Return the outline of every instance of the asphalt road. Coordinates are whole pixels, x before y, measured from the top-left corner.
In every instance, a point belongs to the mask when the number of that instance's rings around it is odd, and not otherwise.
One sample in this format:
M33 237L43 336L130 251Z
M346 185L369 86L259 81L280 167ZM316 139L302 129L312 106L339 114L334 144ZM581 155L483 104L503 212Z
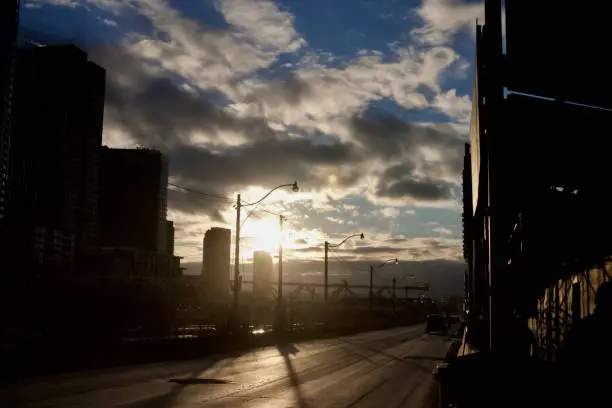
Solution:
M183 362L172 362L58 376L37 381L0 391L0 407L88 407L172 408L193 407L284 407L354 407L359 408L432 407L433 389L432 371L435 364L443 359L451 341L439 336L424 334L423 326L418 326L373 332L340 338L281 344L277 346Z

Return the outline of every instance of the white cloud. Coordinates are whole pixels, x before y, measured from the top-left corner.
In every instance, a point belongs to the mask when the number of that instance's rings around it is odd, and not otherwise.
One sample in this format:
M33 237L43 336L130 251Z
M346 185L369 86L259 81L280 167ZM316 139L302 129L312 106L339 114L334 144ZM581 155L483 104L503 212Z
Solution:
M113 27L117 26L117 22L113 20L106 18L100 19L100 21L104 24Z
M416 11L424 22L424 26L412 30L412 34L422 42L426 44L437 45L451 42L455 34L462 30L470 30L474 33L477 18L481 24L484 22L484 7L483 3L464 3L459 0L423 0L422 6Z
M73 8L93 6L112 12L116 14L124 7L128 6L130 0L25 0L23 3L25 8L39 8L43 5L57 6Z
M469 95L459 96L456 95L456 89L450 89L452 90L435 95L432 106L436 108L448 116L461 123L469 123L472 105Z
M232 81L236 78L270 66L283 53L294 52L304 44L304 40L298 35L293 26L293 15L279 10L273 1L220 0L215 3L230 26L227 30L203 27L193 20L182 15L164 0L132 0L128 3L119 3L150 20L156 33L156 37L149 37L134 33L126 39L128 48L132 54L158 66L169 74L178 74L196 86L203 89L214 89L226 93L230 92ZM89 3L111 11L116 10L117 5L107 0L85 0ZM159 34L165 34L167 38L162 38Z
M293 52L299 49L305 42L296 32L293 26L293 16L289 13L279 10L278 6L272 1L228 0L217 0L218 10L223 14L227 22L237 29L235 35L245 37L256 44L259 49L274 51Z
M343 219L334 217L326 217L327 220L334 223L340 224L344 224L345 221Z
M452 230L449 229L445 227L439 226L437 227L432 229L432 231L437 233L441 235L444 235L448 236L453 234Z
M441 46L423 50L408 46L394 49L395 60L385 62L379 52L359 56L341 68L336 68L307 64L294 71L295 80L303 86L303 92L297 96L280 92L275 81L258 80L254 79L240 82L229 95L232 99L245 102L243 112L249 115L266 117L271 121L339 135L348 137L344 122L348 116L357 112L370 102L386 98L393 100L404 108L421 108L429 106L425 96L418 90L422 85L438 92L441 74L455 62L459 60L459 56L450 48Z
M387 207L380 210L379 210L381 214L385 217L390 218L394 218L399 216L400 212L401 211L397 208Z
M83 4L76 0L26 0L23 5L27 8L40 8L42 5L59 6L75 8Z

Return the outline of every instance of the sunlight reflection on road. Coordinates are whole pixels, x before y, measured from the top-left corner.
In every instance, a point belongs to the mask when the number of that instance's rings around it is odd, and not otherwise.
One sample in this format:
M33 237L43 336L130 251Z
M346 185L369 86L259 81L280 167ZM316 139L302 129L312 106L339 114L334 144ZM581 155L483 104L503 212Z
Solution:
M96 373L85 373L56 380L27 385L9 395L13 399L7 404L0 389L0 406L10 408L56 408L77 407L100 408L114 407L133 408L185 408L189 407L242 408L301 408L372 407L377 408L389 406L418 408L423 406L433 386L432 371L436 360L443 358L450 343L445 337L424 335L422 326L367 333L338 339L317 340L292 344L283 341L274 346L187 362L176 362L120 369Z

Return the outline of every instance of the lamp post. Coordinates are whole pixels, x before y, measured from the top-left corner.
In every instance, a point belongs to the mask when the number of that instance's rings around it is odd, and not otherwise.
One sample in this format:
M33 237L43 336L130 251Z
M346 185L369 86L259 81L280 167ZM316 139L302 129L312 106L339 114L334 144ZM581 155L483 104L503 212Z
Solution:
M392 284L392 306L393 314L395 315L396 310L395 305L395 298L396 292L395 294L396 288L396 279L397 278L393 277Z
M338 244L333 245L326 241L324 243L324 304L325 318L325 322L327 325L328 299L328 256L329 248L332 247L336 248L339 247L351 238L359 236L363 240L365 237L363 233L358 233L360 234L355 234L348 236Z
M240 235L241 223L240 219L242 207L250 206L254 206L260 203L273 193L275 191L281 188L290 187L295 192L299 192L299 187L297 181L292 183L280 185L272 189L260 199L258 201L251 203L242 202L240 193L237 196L236 207L236 228L235 251L234 285L233 286L233 309L234 317L237 317L239 296L239 293L241 289L240 268Z
M324 259L324 302L326 306L328 302L328 252L330 247L335 248L339 247L351 238L355 237L359 237L363 240L365 237L363 233L358 233L360 234L355 234L348 236L342 241L338 244L334 245L331 244L327 241L324 242L325 249L324 254L325 252Z
M390 263L390 262L394 262L394 264L398 264L398 258L393 258L376 265L371 264L370 267L370 272L369 293L369 308L371 313L373 309L373 273L375 269L381 268Z
M286 218L282 215L279 215L280 234L279 245L279 255L278 274L277 305L277 327L276 329L278 333L282 332L284 329L284 318L283 289L283 226L283 222Z

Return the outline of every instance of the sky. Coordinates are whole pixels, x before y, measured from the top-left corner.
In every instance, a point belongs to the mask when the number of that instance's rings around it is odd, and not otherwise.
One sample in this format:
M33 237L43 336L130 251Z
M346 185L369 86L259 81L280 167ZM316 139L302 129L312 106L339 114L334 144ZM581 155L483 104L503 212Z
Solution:
M201 263L203 234L211 227L235 228L234 199L239 192L246 202L255 202L277 185L299 181L300 192L280 188L259 205L242 208L241 258L248 263L254 249L275 253L279 243L278 213L287 217L283 238L286 261L321 262L323 241L338 243L349 235L364 232L365 240L352 239L333 252L340 269L397 258L413 268L434 262L450 274L463 274L461 231L461 173L471 105L475 20L484 21L482 2L442 0L24 0L21 17L21 37L48 43L73 42L88 51L90 59L107 70L107 86L103 141L111 147L145 147L162 150L170 160L169 219L175 222L175 251L187 266ZM407 273L401 265L395 267L398 274Z

